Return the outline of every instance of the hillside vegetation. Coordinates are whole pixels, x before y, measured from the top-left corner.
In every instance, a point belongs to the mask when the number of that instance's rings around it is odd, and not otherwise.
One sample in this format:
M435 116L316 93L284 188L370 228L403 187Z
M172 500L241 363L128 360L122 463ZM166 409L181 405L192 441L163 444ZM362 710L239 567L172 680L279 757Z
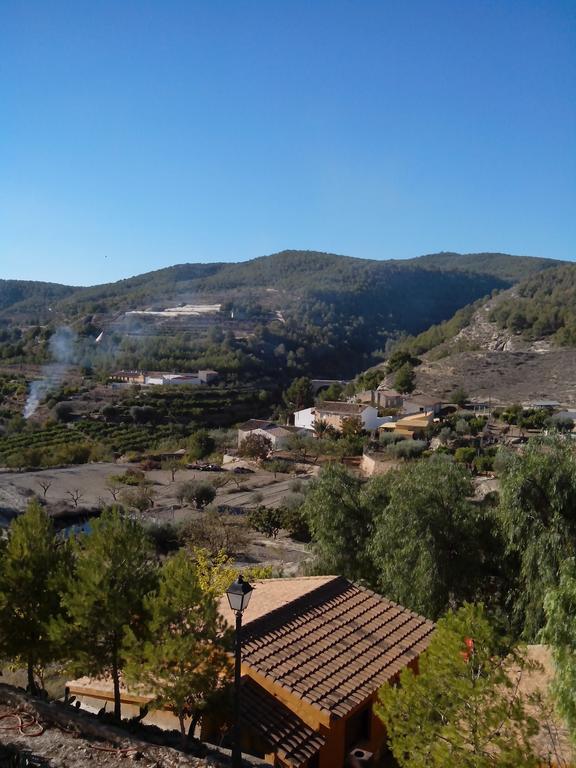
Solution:
M8 280L0 280L0 315L14 318L20 316L24 317L31 313L39 313L44 317L50 310L50 305L58 302L76 291L74 287L51 283L34 281Z
M405 261L375 261L310 251L286 251L235 264L183 264L109 284L83 288L53 286L49 292L43 284L31 284L28 292L14 289L9 303L0 304L0 318L7 327L0 343L0 358L7 362L42 361L47 339L34 328L50 320L51 329L60 324L71 325L83 340L78 358L85 365L106 369L112 367L188 369L209 367L244 378L276 377L281 382L302 374L325 377L349 377L381 359L388 344L403 334L418 334L451 318L457 311L496 290L509 288L520 273L531 273L556 263L541 259L493 254L438 254ZM130 310L160 310L188 303L221 304L220 312L200 317L170 318L147 315L127 316ZM97 348L93 342L102 330L107 331L105 342Z
M559 264L552 260L487 253L469 254L439 253L408 260L369 260L312 251L285 251L238 263L185 264L169 267L119 281L84 288L30 281L0 280L0 317L9 308L31 312L45 310L51 302L66 315L73 315L85 312L101 312L142 307L152 302L158 303L232 291L244 293L264 288L313 296L327 296L332 293L361 293L367 289L373 290L394 282L400 276L423 278L431 272L450 273L455 272L488 277L503 287L525 276Z
M450 270L460 270L480 274L489 274L510 282L516 282L546 269L551 269L562 264L561 261L536 257L522 256L511 256L507 254L499 253L460 254L451 252L443 252L436 254L424 255L411 261L427 268Z
M498 303L489 317L500 326L531 340L548 337L555 343L562 346L576 346L576 265L570 264L551 270L522 282L510 297Z

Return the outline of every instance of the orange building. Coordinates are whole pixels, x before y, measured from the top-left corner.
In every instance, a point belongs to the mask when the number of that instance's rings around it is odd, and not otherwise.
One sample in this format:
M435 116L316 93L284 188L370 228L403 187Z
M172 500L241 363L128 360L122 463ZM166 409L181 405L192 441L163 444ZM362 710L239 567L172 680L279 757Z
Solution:
M416 667L419 656L429 643L434 627L432 622L366 589L337 576L256 580L249 606L243 617L242 640L242 685L241 704L243 752L263 758L276 768L344 768L352 751L367 757L385 749L385 733L380 720L373 714L372 707L380 686L396 680L402 668ZM84 705L96 710L113 699L111 680L83 679L68 682L69 691ZM151 696L121 687L123 716L138 714L139 707L149 702ZM201 736L206 742L220 743L222 722L212 717L202 723ZM167 728L177 727L177 721L170 712L152 710L143 722ZM232 626L235 618L224 595L219 610Z
M415 666L421 652L426 648L435 626L432 622L342 577L317 577L267 580L256 582L251 602L245 614L242 639L242 671L243 675L242 712L245 751L264 758L273 765L295 768L343 768L353 750L368 756L384 748L384 730L371 709L379 687L396 679L402 668ZM222 600L221 610L231 623L234 615Z

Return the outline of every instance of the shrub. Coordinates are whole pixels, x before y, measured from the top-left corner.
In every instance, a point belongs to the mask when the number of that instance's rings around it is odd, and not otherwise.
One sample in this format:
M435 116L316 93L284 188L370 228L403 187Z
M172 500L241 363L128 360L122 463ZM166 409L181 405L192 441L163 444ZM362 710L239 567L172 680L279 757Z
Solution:
M426 450L427 446L426 441L408 439L389 447L388 451L391 456L395 458L400 458L409 459L418 457Z
M284 513L282 509L277 509L264 506L259 506L249 512L248 518L248 522L251 527L270 538L276 539L279 532L283 526L284 518Z
M306 543L311 541L311 535L307 519L304 513L302 505L304 497L301 497L300 503L290 503L290 497L286 497L285 502L288 502L284 508L283 513L283 521L282 526L294 540Z
M216 493L214 486L207 482L194 480L181 484L178 492L178 498L189 504L194 504L197 509L202 509L208 505L214 500Z
M157 525L146 525L145 529L148 535L154 544L157 554L162 555L166 555L177 550L180 545L180 531L178 526L173 523L168 522Z
M59 402L54 406L53 413L54 417L57 422L66 423L71 421L73 414L73 407L71 403L67 402Z
M386 446L393 445L402 441L406 439L405 437L397 433L384 431L381 431L379 435L379 442L382 446Z
M474 461L477 456L477 452L475 448L471 447L460 447L455 450L454 458L456 462L463 463L467 465L471 465Z
M280 473L287 474L294 471L294 467L293 463L283 459L274 459L262 463L262 468L266 470L275 474Z
M247 528L244 519L236 515L219 514L215 509L209 509L200 519L191 521L185 524L181 530L181 540L187 546L193 548L202 548L208 551L210 556L215 557L222 552L231 557L236 556L244 550L248 542Z
M111 480L120 482L122 484L134 487L142 484L145 479L145 475L142 471L131 468L128 468L123 474L111 476Z
M491 472L494 467L494 457L487 455L481 455L475 457L473 461L473 466L475 470L479 473L484 473Z
M257 459L263 461L268 457L272 450L272 441L269 436L256 433L251 433L241 442L238 452L241 457Z

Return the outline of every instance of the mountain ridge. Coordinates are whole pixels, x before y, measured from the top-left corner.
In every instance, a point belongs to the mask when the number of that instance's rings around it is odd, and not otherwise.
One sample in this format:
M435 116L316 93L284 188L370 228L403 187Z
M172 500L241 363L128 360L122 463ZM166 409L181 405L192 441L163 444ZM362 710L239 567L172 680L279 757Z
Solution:
M422 268L433 271L447 272L452 271L486 275L506 281L516 281L519 276L550 268L561 263L556 260L489 252L470 254L443 252L406 259L367 259L310 250L298 251L286 250L240 262L185 263L169 266L116 281L88 286L76 286L40 281L0 280L0 312L23 302L39 301L43 297L46 303L63 300L69 307L76 299L83 302L112 300L123 292L125 299L139 301L168 298L170 294L194 290L210 294L253 286L256 280L260 286L275 283L288 290L301 286L303 275L330 277L330 287L345 286L352 273L360 273L367 280L407 269ZM30 295L22 295L25 287Z
M39 284L14 292L13 286L4 282L6 301L0 307L0 320L11 332L3 331L4 347L0 347L0 358L16 362L47 359L46 341L58 325L69 325L83 340L82 357L86 365L184 370L200 367L259 375L293 378L298 375L347 378L383 358L388 345L403 334L417 334L452 317L456 311L516 283L521 276L549 269L556 261L499 254L430 254L419 259L376 261L314 251L286 251L235 264L181 264L107 284L83 288ZM104 343L94 343L104 330ZM40 339L38 326L45 326Z

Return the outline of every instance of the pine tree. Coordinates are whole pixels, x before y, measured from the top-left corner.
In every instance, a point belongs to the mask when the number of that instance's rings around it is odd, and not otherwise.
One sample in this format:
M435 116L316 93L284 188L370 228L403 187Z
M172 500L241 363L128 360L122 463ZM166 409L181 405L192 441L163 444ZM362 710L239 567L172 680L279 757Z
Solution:
M75 572L62 599L69 615L68 621L61 621L55 626L54 635L67 643L70 653L69 666L74 673L94 675L111 674L114 688L114 717L121 719L120 678L125 661L124 642L128 626L138 635L145 627L144 597L157 584L157 570L152 558L150 543L143 528L135 522L121 516L117 509L106 510L92 525L92 531L79 537L74 543Z
M440 619L428 649L419 657L419 674L409 668L400 673L399 685L383 685L375 710L385 726L392 751L401 768L521 768L535 768L541 763L533 752L532 739L539 731L538 722L527 713L526 702L519 691L518 681L523 671L531 666L519 649L509 644L489 621L482 605L465 604L461 609Z
M199 567L186 551L182 550L165 562L161 571L158 591L149 595L145 601L145 608L150 617L146 639L142 640L131 630L128 637L129 658L127 674L130 679L140 684L146 692L154 694L153 707L170 709L178 718L184 746L186 741L185 718L192 717L191 732L210 696L228 680L230 669L228 650L228 635L223 618L217 612L217 602L213 590L203 588Z
M0 557L0 654L16 665L27 667L28 690L32 693L38 692L40 686L36 683L35 674L40 673L41 679L43 667L58 656L57 645L50 636L49 630L50 624L61 612L59 592L62 586L66 561L66 545L57 542L51 521L37 502L32 502L25 513L13 521L10 527L8 540Z

